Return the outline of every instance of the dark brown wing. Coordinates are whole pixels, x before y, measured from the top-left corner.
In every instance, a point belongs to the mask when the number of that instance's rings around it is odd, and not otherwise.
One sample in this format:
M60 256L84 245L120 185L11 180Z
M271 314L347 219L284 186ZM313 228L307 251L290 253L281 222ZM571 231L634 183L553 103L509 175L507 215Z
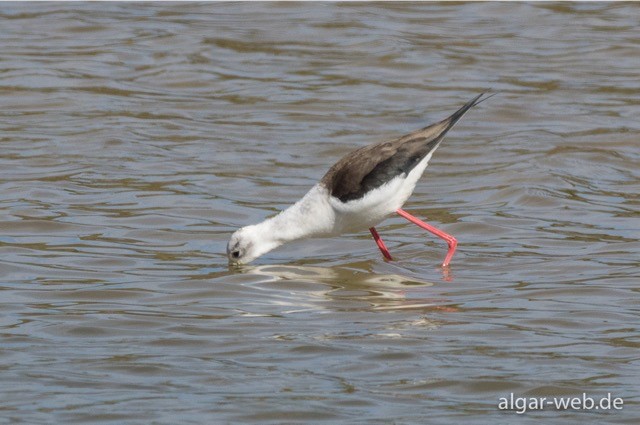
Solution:
M421 160L438 147L444 136L463 115L472 107L489 98L480 99L484 92L470 101L449 117L439 122L396 139L363 147L348 154L330 168L320 182L329 189L331 195L344 202L361 198L370 191L384 184L399 175L409 173Z

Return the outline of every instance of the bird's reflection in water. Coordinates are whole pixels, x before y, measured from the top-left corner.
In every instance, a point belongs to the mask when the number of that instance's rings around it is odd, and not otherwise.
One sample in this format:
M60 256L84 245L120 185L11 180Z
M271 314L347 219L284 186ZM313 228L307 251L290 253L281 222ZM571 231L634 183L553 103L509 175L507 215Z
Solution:
M434 283L416 278L399 274L390 274L376 273L368 270L349 267L331 267L279 265L262 265L258 266L242 266L243 275L252 276L250 286L270 290L270 297L273 297L273 289L286 292L287 303L301 307L298 311L308 310L312 301L314 310L320 308L330 310L334 308L344 309L387 310L399 310L420 309L446 311L456 311L448 305L449 301L438 297L433 290Z

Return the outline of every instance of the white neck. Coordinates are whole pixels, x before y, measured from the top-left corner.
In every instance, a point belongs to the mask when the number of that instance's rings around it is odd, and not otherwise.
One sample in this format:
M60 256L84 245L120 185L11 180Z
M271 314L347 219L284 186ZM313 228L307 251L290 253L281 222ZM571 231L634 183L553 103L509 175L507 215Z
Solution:
M329 202L328 190L319 184L312 187L305 196L293 205L282 211L277 215L251 227L260 244L264 246L267 252L287 242L302 238L329 234L334 227L335 213Z

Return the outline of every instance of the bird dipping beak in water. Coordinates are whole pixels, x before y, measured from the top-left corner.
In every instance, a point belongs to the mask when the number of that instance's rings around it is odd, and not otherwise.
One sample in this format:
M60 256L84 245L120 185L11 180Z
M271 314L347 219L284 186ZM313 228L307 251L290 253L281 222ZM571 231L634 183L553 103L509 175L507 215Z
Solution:
M324 236L331 236L368 229L385 258L392 260L391 255L374 227L395 212L422 228L447 241L449 249L442 266L448 266L458 244L454 237L418 219L401 208L410 196L433 154L446 134L467 111L493 95L483 98L484 92L471 100L447 118L429 126L395 139L366 146L353 151L334 164L320 181L315 185L297 202L277 215L257 224L246 226L233 233L227 247L229 262L233 264L246 264L283 244L297 239Z

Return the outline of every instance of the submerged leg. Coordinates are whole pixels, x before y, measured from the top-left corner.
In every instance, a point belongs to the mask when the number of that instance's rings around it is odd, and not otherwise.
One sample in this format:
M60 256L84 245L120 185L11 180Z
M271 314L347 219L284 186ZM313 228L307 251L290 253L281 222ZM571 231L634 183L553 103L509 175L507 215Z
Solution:
M448 234L443 231L438 229L433 226L426 223L420 220L412 215L401 209L398 209L396 212L401 216L411 222L433 234L442 239L446 241L448 245L448 252L442 265L443 267L447 267L449 265L450 261L454 254L457 246L457 242L456 238Z
M376 243L383 255L387 260L392 260L392 258L390 253L374 227L372 227L369 229Z

